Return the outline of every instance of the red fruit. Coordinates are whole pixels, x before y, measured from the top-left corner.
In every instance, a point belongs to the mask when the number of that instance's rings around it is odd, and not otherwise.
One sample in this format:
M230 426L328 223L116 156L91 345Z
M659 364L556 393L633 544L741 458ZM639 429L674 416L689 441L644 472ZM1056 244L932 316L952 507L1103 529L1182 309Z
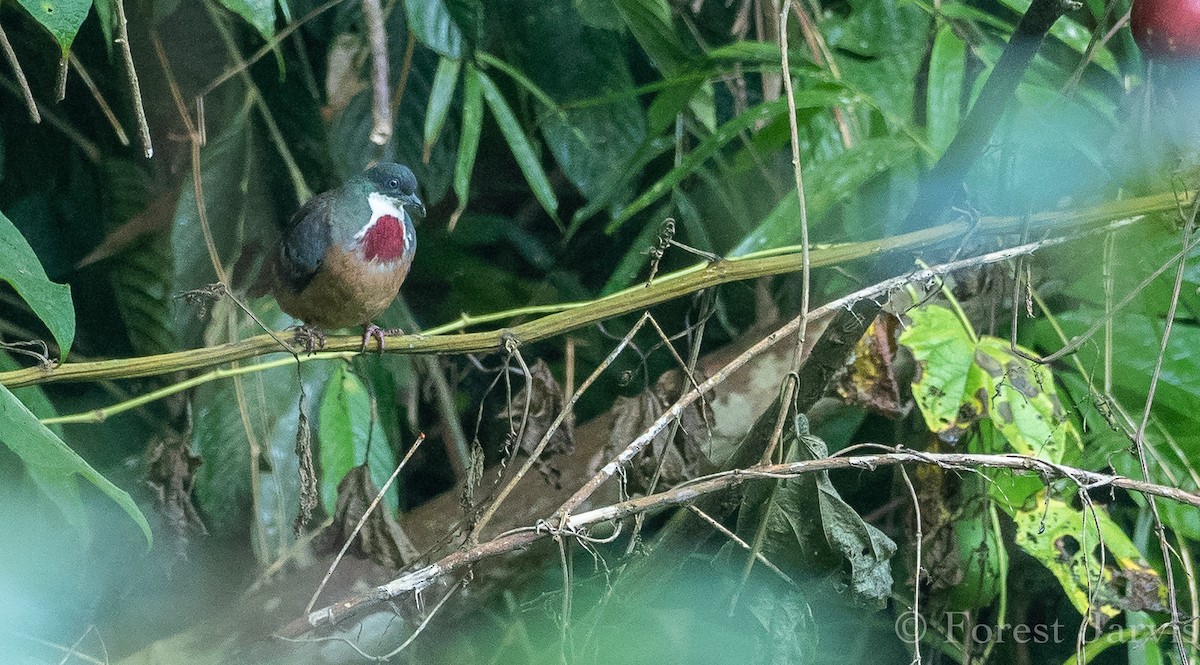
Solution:
M1132 7L1131 28L1135 40L1147 57L1200 57L1200 0L1135 0Z

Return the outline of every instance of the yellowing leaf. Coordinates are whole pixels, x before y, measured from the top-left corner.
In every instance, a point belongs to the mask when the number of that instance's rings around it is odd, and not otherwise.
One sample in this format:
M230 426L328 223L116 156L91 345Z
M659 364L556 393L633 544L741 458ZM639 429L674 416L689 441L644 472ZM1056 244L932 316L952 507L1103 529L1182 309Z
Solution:
M917 374L912 385L913 395L929 429L948 442L956 442L965 430L983 415L983 399L987 396L979 393L980 386L970 384L975 342L971 333L949 309L939 306L927 306L907 312L910 324L899 337L899 342L910 349L918 365Z
M914 396L929 428L944 440L955 442L966 429L982 418L988 418L1013 451L1055 462L1061 461L1067 440L1081 440L1057 397L1052 375L1047 366L1036 364L1011 351L1009 341L987 336L976 340L972 331L947 307L931 305L908 312L911 323L898 340L911 350L918 364L918 372L912 386Z
M975 351L975 368L988 395L987 410L993 424L1016 452L1056 461L1061 461L1067 439L1080 440L1078 433L1067 417L1061 403L1057 397L1052 376L1047 365L1039 365L1011 352L1010 342L991 337L982 338Z
M1046 499L1044 490L1012 514L1016 527L1015 543L1053 573L1076 609L1098 628L1124 610L1162 610L1165 591L1157 571L1148 565L1128 537L1101 507L1083 512L1057 499ZM1108 555L1101 561L1101 544Z

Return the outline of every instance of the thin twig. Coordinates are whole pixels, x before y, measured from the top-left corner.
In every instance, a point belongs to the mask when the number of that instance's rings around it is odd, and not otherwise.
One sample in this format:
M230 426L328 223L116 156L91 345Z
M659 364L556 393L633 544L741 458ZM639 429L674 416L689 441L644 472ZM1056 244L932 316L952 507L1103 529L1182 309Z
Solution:
M1020 309L1019 304L1020 274L1014 275L1013 294L1014 304L1012 308L1013 318L1010 335L1010 351L1031 362L1039 364L1049 364L1064 356L1077 350L1113 318L1115 314L1131 303L1162 274L1173 264L1184 261L1191 251L1200 245L1200 237L1187 242L1182 250L1163 263L1146 277L1119 302L1111 306L1106 306L1106 314L1104 318L1094 322L1082 333L1072 338L1070 342L1051 354L1044 356L1031 355L1020 348L1016 341L1017 323Z
M36 107L41 117L45 119L49 125L60 131L64 136L78 147L88 161L97 165L103 157L98 145L74 128L66 121L40 103L36 103ZM11 93L16 96L21 97L22 93L18 85L4 77L0 77L0 84Z
M328 1L314 8L302 17L280 30L252 55L236 63L236 65L223 72L197 94L197 98L204 98L222 84L245 70L267 54L272 52L280 43L292 33L321 14L345 0L326 0Z
M750 360L779 341L796 333L802 317L796 317L730 362L703 383L698 390L694 390L678 401L614 458L603 467L570 498L555 515L559 523L565 523L570 513L590 497L599 487L627 464L675 418L701 395L713 389ZM1024 255L1044 246L1046 241L1016 247L917 271L909 275L893 278L833 301L811 312L812 317L827 316L860 301L885 297L888 293L911 282L925 281L956 270L998 262Z
M402 652L422 633L428 624L437 614L445 603L456 593L463 583L460 581L451 587L443 597L432 609L412 633L401 645L391 652L375 659L377 661L386 661Z
M787 18L793 0L785 0L779 16L779 33L783 82L787 100L789 126L795 184L799 205L799 220L801 236L802 286L800 320L793 366L793 371L798 370L804 346L808 311L810 306L810 273L811 269L810 248L805 189L803 182L803 171L800 155L800 141L797 117L797 108L794 93L790 68L787 31Z
M248 97L258 111L263 120L273 144L281 158L292 182L297 201L302 203L311 198L312 194L294 157L275 120L270 108L266 103L253 79L246 68L240 68L239 72L248 92ZM211 3L203 3L226 46L228 53L235 63L241 64L243 60L235 39ZM202 109L202 98L196 98L198 114Z
M36 101L14 50L2 25L0 25L0 49L2 49L14 72L21 95L24 100L32 122L40 123L41 119Z
M69 51L68 55L61 58L58 65L55 87L55 102L62 102L66 96L66 89L69 67L69 56L72 55Z
M695 505L688 505L690 510L720 533L745 550L751 551L751 545ZM793 588L797 587L794 580L774 564L760 551L754 553L754 557L786 583ZM640 517L646 513L640 513Z
M135 115L145 158L149 159L153 157L154 152L138 79L128 38L127 21L123 0L115 0L117 15L117 20L116 24L118 36L115 41L119 44L130 83Z
M607 356L568 399L562 409L551 423L516 475L504 486L477 522L468 541L478 542L478 536L493 517L500 506L521 480L537 462L552 438L564 421L573 411L575 405L581 396L616 359L646 322L649 313L645 313ZM521 360L527 379L527 396L531 393L531 376ZM522 442L518 437L516 445L518 449Z
M409 29L407 36L407 41L400 72L395 90L390 101L390 113L393 118L397 116L405 94L411 73L417 40L415 33Z
M1145 436L1172 329L1186 271L1186 253L1179 260L1161 342L1146 399L1141 420L1134 438L1135 447L1144 480L1150 480L1145 441ZM1148 494L1147 499L1153 518L1156 534L1160 545L1165 569L1173 638L1180 661L1184 665L1190 663L1183 635L1176 588L1173 575L1172 552L1168 543L1164 525L1154 496ZM1191 238L1195 230L1197 215L1200 211L1200 199L1196 200L1184 227L1181 242L1186 252L1191 243Z
M314 605L351 544L363 527L369 517L412 456L426 438L424 433L420 433L413 444L384 484L380 487L372 501L368 506L345 541L342 547L331 563L327 572L318 586L305 609L305 613L311 612Z
M124 146L129 146L129 138L119 120L110 106L81 62L72 52L70 56L70 64L74 66L81 79L92 95L101 111L112 127L120 143Z
M390 105L390 81L387 40L382 9L379 0L362 0L362 7L372 59L372 79L373 125L369 140L377 146L384 146L392 136L392 121Z
M920 614L920 591L922 580L922 560L923 532L921 506L916 489L905 467L899 466L901 475L912 499L915 519L915 567L913 591L912 616L917 618ZM921 665L921 636L920 631L913 631L913 665Z
M794 478L805 474L847 469L865 471L904 464L929 464L952 470L970 470L990 468L1029 472L1043 477L1068 479L1078 485L1090 488L1111 487L1163 497L1200 509L1200 495L1186 490L1068 466L1029 456L1014 454L931 453L891 449L895 452L845 457L830 457L728 471L693 480L666 491L571 515L558 529L528 527L512 531L465 550L456 550L433 564L407 573L382 585L311 612L280 630L279 635L284 638L302 635L315 628L337 625L394 598L421 591L446 576L465 569L475 562L523 548L553 534L580 532L588 526L617 520L640 513L689 504L701 496L728 489L751 480Z

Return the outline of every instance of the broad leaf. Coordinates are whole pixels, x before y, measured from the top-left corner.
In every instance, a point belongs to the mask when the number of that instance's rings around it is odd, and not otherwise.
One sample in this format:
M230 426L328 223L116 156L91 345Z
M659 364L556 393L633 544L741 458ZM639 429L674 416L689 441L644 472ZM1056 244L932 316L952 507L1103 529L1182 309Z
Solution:
M423 0L419 2L404 2L403 6L408 19L408 25L419 41L441 56L458 60L464 55L463 44L463 35L443 0Z
M395 456L382 426L372 407L367 385L344 364L340 363L326 385L320 408L318 432L319 445L321 499L326 512L332 515L337 502L339 484L350 470L364 464L369 466L371 480L377 489L382 487L396 466ZM379 509L395 510L398 505L398 486L393 483Z
M275 34L275 0L220 0L226 8L242 17L265 39L269 39Z
M75 37L88 14L92 4L91 0L18 0L19 4L25 8L51 35L59 45L63 58L68 54Z
M37 417L5 387L0 384L0 442L20 458L33 481L60 509L68 521L89 541L92 535L83 500L76 482L76 475L88 481L120 506L139 527L146 539L148 548L153 544L153 536L147 520L128 493L114 485L65 444L55 433L40 423Z
M911 350L918 366L918 373L912 384L913 394L929 429L947 441L956 442L966 429L986 416L1014 451L1055 462L1060 462L1068 440L1079 441L1079 436L1057 397L1052 375L1046 366L1035 364L1012 352L1007 341L989 337L978 339L950 309L935 304L908 311L911 323L898 340Z
M966 44L954 31L953 25L945 25L938 32L930 54L926 110L928 141L935 154L940 156L953 138L957 130L964 98L963 88L966 63Z
M0 280L9 283L35 313L47 326L60 347L60 360L65 360L73 342L75 331L75 313L69 286L57 284L49 280L33 250L14 225L4 214L0 212Z
M1102 507L1080 511L1057 499L1046 499L1044 491L1012 515L1016 528L1015 542L1054 574L1074 607L1096 627L1125 610L1165 610L1166 591L1157 571L1148 564L1127 536ZM1111 554L1102 562L1099 554L1101 546Z
M848 563L848 585L858 601L877 607L890 596L893 582L890 566L897 545L878 529L867 523L843 500L825 471L780 481L776 486L752 486L746 490L746 504L738 521L739 531L750 538L763 517L759 506L766 505L766 535L761 552L786 571L791 568L807 571L845 570ZM807 419L800 415L786 431L781 445L788 446L787 461L813 460L828 456L827 446L822 440L808 433Z

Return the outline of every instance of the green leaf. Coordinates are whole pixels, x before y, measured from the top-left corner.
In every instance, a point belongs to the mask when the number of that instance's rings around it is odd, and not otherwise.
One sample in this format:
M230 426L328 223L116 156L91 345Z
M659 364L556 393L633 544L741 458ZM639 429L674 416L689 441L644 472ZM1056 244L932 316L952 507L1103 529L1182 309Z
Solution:
M419 41L441 56L459 60L464 54L462 33L443 0L423 0L419 2L403 2L409 26Z
M900 336L899 342L910 349L919 368L912 385L913 394L929 429L948 441L957 441L968 428L986 417L1014 451L1055 462L1061 462L1068 439L1079 441L1078 434L1058 399L1048 366L1035 364L1012 352L1007 341L992 337L977 339L951 309L937 305L929 305L908 311L911 323Z
M859 141L852 148L829 159L806 165L804 171L807 213L810 224L817 222L838 203L855 195L868 182L877 176L911 159L917 148L911 140L900 137L877 137ZM800 241L799 200L797 193L793 190L784 196L772 211L730 252L730 256L739 256L756 251L796 244Z
M328 363L312 362L298 368L304 383L299 382L297 366L290 364L198 387L193 397L192 449L205 460L196 475L195 496L211 531L225 535L251 532L253 550L260 561L273 561L291 544L299 500L298 460L295 452L303 389L305 415L312 419L318 406L317 399L334 368ZM211 344L230 335L245 338L263 331L226 298L212 306L210 329L204 343ZM281 330L290 320L269 297L248 303L259 319L274 330ZM238 322L234 330L228 330L233 319ZM263 362L258 358L243 365Z
M478 150L483 120L483 107L482 90L477 69L468 63L464 77L463 108L459 151L457 156L454 177L454 190L458 200L457 216L467 206L470 180Z
M476 70L475 74L484 98L497 122L506 141L535 196L550 216L561 225L557 217L558 201L539 159L523 129L497 86L484 72Z
M438 63L429 97L425 119L423 135L424 141L424 152L428 153L437 141L451 106L461 66L461 60L442 57Z
M0 212L0 280L9 283L50 330L60 349L60 360L65 360L72 344L75 332L75 313L69 286L57 284L49 280L33 250L11 221Z
M1091 32L1079 22L1067 15L1054 22L1050 29L1050 35L1062 42L1081 55L1085 53L1092 39ZM1113 54L1104 44L1099 44L1092 55L1094 63L1115 76L1120 76L1120 72ZM1032 4L1032 0L1001 0L1003 4L1020 14L1024 14Z
M66 58L75 37L88 14L92 4L91 0L18 0L19 4L25 8L51 35L60 46L62 57Z
M12 394L19 400L40 420L54 417L60 414L50 401L42 387L37 385L11 389ZM8 353L0 352L0 372L16 370L22 368ZM56 436L63 438L62 426L58 424L52 424L47 426Z
M1001 555L1003 545L992 526L990 510L979 510L975 514L954 515L952 526L957 547L957 567L954 572L961 576L961 580L946 592L946 603L956 611L975 610L989 606L999 594L1001 583L1004 578L1002 569L1007 562ZM969 506L982 506L982 502L969 503L963 502ZM953 552L947 554L947 561L952 560ZM976 491L972 489L971 494L975 495Z
M979 342L974 354L974 371L979 374L988 398L987 409L991 422L1016 452L1060 462L1069 440L1079 443L1079 436L1057 396L1053 377L1048 366L1034 363L1012 352L1010 341L985 335ZM1033 356L1031 351L1018 347L1025 355Z
M940 29L935 39L930 55L926 112L927 116L928 141L935 154L940 156L952 140L957 130L962 106L966 51L965 42L955 34L953 26L947 24Z
M242 17L265 39L270 39L275 33L275 0L220 0L226 8Z
M749 109L720 127L710 136L706 138L681 160L680 164L672 169L620 212L606 228L606 232L612 233L632 217L668 193L696 170L708 159L742 132L761 122L768 122L780 114L786 112L786 100L777 100L758 105Z
M340 363L326 386L319 411L320 483L322 503L327 513L332 515L336 506L338 485L351 469L365 463L369 466L371 479L377 488L382 488L396 466L395 455L377 415L373 414L370 395L366 385L359 377L350 371L346 363ZM385 495L385 505L390 511L398 507L398 487L394 482Z
M1055 575L1070 601L1081 614L1094 622L1095 617L1112 618L1125 609L1165 610L1166 589L1158 572L1149 565L1133 543L1102 507L1090 506L1086 512L1074 508L1058 499L1047 499L1044 491L1011 514L1016 527L1015 543ZM1105 556L1103 563L1098 553L1100 543L1113 556Z
M480 54L481 61L504 72L536 98L546 109L540 120L540 128L548 148L571 183L590 201L609 193L607 184L621 169L645 140L645 115L640 102L633 93L635 87L621 35L614 32L588 27L581 16L566 2L532 2L524 20L513 24L515 47L511 49L511 65L486 54ZM611 192L618 198L626 198L631 188L628 184ZM606 95L604 102L576 105L580 101ZM547 52L556 54L555 58L544 57Z
M686 48L673 23L671 7L666 0L615 0L614 3L621 17L636 39L659 70L668 76L681 72L693 61L692 53Z
M873 606L881 606L891 594L893 582L890 567L897 545L877 528L865 522L859 514L841 498L825 471L780 481L774 490L746 490L746 502L752 505L756 496L767 500L767 534L761 552L778 565L809 571L844 569L843 563L849 563L849 587L859 599ZM826 458L829 451L824 441L810 434L805 416L798 416L784 434L788 462ZM762 518L759 511L742 509L747 515L739 516L738 525L740 531L749 534Z
M119 259L107 262L105 266L132 347L138 354L147 355L172 351L179 348L174 335L172 312L172 256L170 240L164 232L136 239L117 253ZM119 229L139 215L151 216L158 210L147 208L149 195L147 173L132 162L120 159L108 159L101 166L103 206L106 228L112 237L120 234Z
M595 28L614 31L618 31L624 26L619 13L617 12L614 0L572 0L572 4L585 24Z
M72 450L52 431L40 423L37 417L5 387L0 384L0 441L21 459L34 482L59 508L70 523L89 541L91 537L84 504L74 477L78 475L90 482L121 507L130 518L140 527L149 548L153 543L153 534L145 517L128 493L114 485Z
M115 21L117 20L117 12L115 0L94 0L94 5L100 24L108 54L111 59L113 53Z

